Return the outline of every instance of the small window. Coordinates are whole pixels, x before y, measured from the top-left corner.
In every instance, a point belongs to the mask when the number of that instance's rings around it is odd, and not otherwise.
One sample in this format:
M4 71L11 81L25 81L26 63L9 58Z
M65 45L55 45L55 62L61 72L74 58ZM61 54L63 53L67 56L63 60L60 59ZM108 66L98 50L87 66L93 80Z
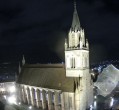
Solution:
M70 58L70 63L72 69L73 67L73 58Z
M73 56L71 59L71 68L75 68L75 58Z

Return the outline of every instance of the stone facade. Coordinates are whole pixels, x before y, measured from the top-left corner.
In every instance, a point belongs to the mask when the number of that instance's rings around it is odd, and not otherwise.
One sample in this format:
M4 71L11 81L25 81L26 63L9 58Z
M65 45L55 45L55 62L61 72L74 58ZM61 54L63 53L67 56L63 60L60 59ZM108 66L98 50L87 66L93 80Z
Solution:
M74 7L74 11L72 25L69 32L68 36L68 40L65 40L65 69L60 66L53 65L55 66L51 67L53 66L47 66L47 65L42 67L40 66L38 71L38 67L32 66L24 66L25 64L25 60L24 56L23 59L22 63L24 67L24 69L20 68L21 75L18 82L19 95L18 99L22 102L36 107L48 110L86 110L87 107L88 109L92 103L93 105L93 83L91 79L91 75L89 72L89 46L87 38L86 40L84 31L81 27L76 8L76 4ZM31 77L25 79L27 73L28 73L34 76L30 78ZM40 79L41 80L37 79L37 73L39 73L39 77ZM37 81L33 81L33 78L35 80ZM48 77L49 79L46 78ZM37 86L32 86L35 85Z
M18 93L18 98L20 102L30 105L35 106L35 107L44 109L49 110L75 110L74 107L75 109L74 98L74 93L64 92L60 91L62 90L58 90L43 88L32 86L20 84L18 86L19 95Z
M72 25L69 32L68 39L69 40L65 40L65 57L66 73L66 77L74 77L75 79L76 88L75 93L75 104L76 110L86 110L87 107L88 109L93 102L93 83L91 79L91 74L89 72L89 46L88 41L89 40L85 39L85 34L84 29L81 28L79 19L76 8L76 6L75 4L74 11Z

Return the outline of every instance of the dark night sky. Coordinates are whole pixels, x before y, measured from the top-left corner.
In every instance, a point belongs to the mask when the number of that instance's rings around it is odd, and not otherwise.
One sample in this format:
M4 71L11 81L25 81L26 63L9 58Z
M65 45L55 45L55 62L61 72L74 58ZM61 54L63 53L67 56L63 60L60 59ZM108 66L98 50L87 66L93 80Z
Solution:
M73 8L73 0L2 0L0 3L0 62L7 62L9 61L14 62L18 61L22 59L22 54L24 54L26 58L26 63L46 63L51 62L51 63L64 61L64 40L67 35L69 29L71 25L72 20ZM119 40L119 0L77 0L77 8L81 25L85 30L86 37L88 38L90 45L90 58L91 62L98 62L104 60L118 59L119 53L119 48L118 44Z

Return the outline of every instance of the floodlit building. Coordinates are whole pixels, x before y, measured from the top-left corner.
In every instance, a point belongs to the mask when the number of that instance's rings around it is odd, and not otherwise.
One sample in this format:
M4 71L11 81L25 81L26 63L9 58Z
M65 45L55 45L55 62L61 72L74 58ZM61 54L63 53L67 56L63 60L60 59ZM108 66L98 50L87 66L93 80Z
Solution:
M15 81L13 82L1 82L0 85L0 95L7 95L11 93L15 92L16 81L15 83Z
M93 83L91 79L91 75L89 72L89 46L88 41L85 37L84 29L81 28L79 19L78 14L76 9L76 5L75 3L74 8L73 19L71 27L69 31L68 37L65 41L64 48L65 46L65 64L25 64L25 59L23 56L22 67L21 69L19 66L19 71L20 73L17 84L18 88L19 95L18 96L19 101L40 108L50 110L85 110L90 107L90 106L93 102Z

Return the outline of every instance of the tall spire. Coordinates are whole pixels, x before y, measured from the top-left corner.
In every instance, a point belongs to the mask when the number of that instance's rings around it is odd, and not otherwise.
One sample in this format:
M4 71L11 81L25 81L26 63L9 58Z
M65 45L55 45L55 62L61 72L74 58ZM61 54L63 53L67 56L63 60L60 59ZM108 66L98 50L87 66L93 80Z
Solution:
M76 1L74 0L74 12L78 11L76 9Z
M80 30L80 23L77 11L76 6L76 1L74 0L74 10L72 23L71 30L76 31Z
M25 58L23 54L22 62L22 66L25 65Z
M20 62L19 63L19 70L18 68L19 74L21 73L21 69Z

